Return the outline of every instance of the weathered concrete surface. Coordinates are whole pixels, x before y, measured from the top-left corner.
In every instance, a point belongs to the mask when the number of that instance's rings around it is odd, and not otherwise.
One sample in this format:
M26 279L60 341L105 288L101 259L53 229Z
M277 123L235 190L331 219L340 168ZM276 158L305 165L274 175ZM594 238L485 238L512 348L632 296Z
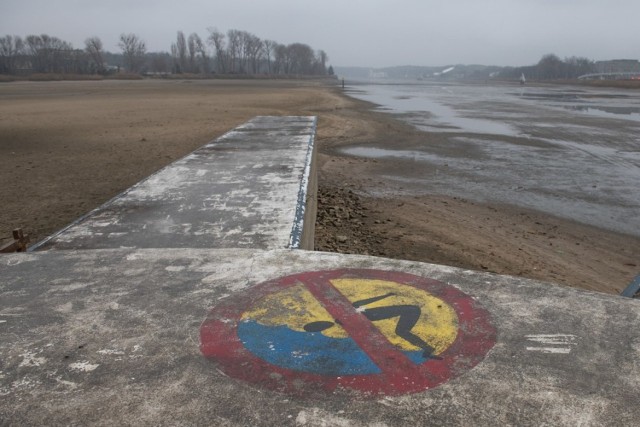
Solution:
M62 231L37 245L32 249L97 249L126 247L149 248L250 248L267 249L291 247L313 249L313 225L315 221L314 205L305 206L306 198L315 199L315 172L311 171L313 157L316 117L292 116L288 117L257 117L161 170L90 213Z
M293 425L637 425L640 413L637 397L640 392L640 330L632 326L640 323L639 301L609 295L590 293L517 278L486 274L433 265L376 258L288 250L266 251L243 249L116 249L112 250L48 251L0 256L0 421L10 425ZM442 281L471 296L487 310L497 331L496 343L482 362L462 375L431 390L397 397L362 398L348 393L316 394L310 397L291 397L223 374L218 364L202 356L199 347L199 328L213 306L254 288L258 283L294 273L347 267L397 271Z

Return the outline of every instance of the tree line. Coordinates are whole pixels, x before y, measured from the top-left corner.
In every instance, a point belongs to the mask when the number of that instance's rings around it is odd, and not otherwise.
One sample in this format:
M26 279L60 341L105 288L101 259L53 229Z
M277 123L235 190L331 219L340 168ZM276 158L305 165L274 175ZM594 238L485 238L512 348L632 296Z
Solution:
M505 67L500 73L500 77L517 79L523 74L528 78L539 80L568 79L575 79L583 75L595 72L595 62L587 58L574 56L563 59L554 54L547 54L542 57L537 64L523 67Z
M29 35L25 37L7 35L0 38L0 74L14 75L39 73L76 74L108 74L122 71L137 74L207 74L211 73L249 75L261 74L274 75L320 75L333 74L332 67L327 68L328 56L323 50L314 51L311 47L303 43L281 44L272 40L264 40L246 31L232 29L225 33L211 27L205 40L195 32L187 36L181 31L177 32L176 41L171 44L169 51L157 52L148 52L145 41L135 33L120 34L118 45L120 52L114 53L105 51L100 37L86 38L84 49L74 49L71 43L49 35Z

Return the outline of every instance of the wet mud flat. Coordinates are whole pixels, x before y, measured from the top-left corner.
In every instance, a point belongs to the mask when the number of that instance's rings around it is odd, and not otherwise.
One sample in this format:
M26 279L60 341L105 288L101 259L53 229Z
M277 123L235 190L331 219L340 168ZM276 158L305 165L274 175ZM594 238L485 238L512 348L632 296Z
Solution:
M353 193L368 210L361 222L376 236L351 240L374 242L359 249L368 252L523 276L590 289L614 293L621 291L640 270L640 188L640 143L638 139L640 94L617 90L562 87L536 87L457 85L406 85L372 86L356 86L350 95L374 103L379 114L405 123L407 128L383 129L377 136L364 141L336 146L332 160L361 177ZM333 241L327 247L349 251L348 244Z
M626 234L640 236L640 148L640 93L617 90L591 89L580 90L566 87L528 87L524 88L453 85L445 86L423 85L416 88L399 86L366 95L355 95L382 103L382 107L426 133L445 133L446 138L434 138L415 144L400 142L383 146L365 145L344 148L346 154L376 159L389 158L418 164L417 168L409 168L413 173L391 177L405 183L410 192L418 194L422 191L511 204L537 210Z

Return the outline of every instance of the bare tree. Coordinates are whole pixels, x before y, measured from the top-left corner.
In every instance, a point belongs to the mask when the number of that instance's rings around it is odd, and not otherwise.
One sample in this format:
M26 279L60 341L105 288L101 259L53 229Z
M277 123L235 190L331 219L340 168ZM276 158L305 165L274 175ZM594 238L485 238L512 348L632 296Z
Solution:
M537 66L539 73L540 78L545 79L553 79L562 77L564 65L562 61L557 55L553 54L547 54L542 57L538 63Z
M147 61L150 67L150 70L156 73L165 74L171 71L172 58L171 55L165 52L156 52L152 53L147 53L146 55Z
M259 68L260 62L263 56L263 47L262 40L258 37L250 33L246 33L244 40L244 49L246 60L246 71L249 73L255 74L259 72Z
M179 73L181 72L179 62L179 58L177 49L177 45L174 43L172 43L170 48L172 60L173 65L172 70L173 73Z
M221 32L214 28L209 28L208 30L210 34L208 39L209 43L213 45L215 50L216 60L217 67L219 72L224 74L227 70L226 63L225 34Z
M192 33L190 37L190 41L193 39L195 53L198 57L196 62L199 62L198 68L198 72L207 73L209 72L209 62L206 44L202 40L196 33Z
M139 72L143 64L144 58L146 51L146 46L145 42L133 33L126 34L122 33L120 37L119 47L122 49L125 65L128 71L133 72Z
M54 37L44 34L38 35L28 35L25 39L25 52L30 58L33 71L40 73L63 73L69 71L72 66L72 48L71 44Z
M172 47L172 52L176 66L176 72L181 73L189 71L188 69L187 50L187 43L183 32L178 30L176 43Z
M248 45L250 38L251 34L245 31L238 30L239 38L238 68L238 73L245 74L249 72L249 49Z
M318 66L319 69L317 73L322 75L327 74L327 71L326 64L328 60L328 56L324 50L319 50L317 53L317 57L319 68Z
M197 58L197 46L196 39L199 38L196 33L192 33L188 38L187 44L188 50L188 64L189 72L193 73L198 71Z
M6 35L0 39L0 73L15 74L20 57L24 54L24 44L21 38L17 36Z
M290 66L290 56L288 50L286 46L281 44L276 44L274 48L274 73L279 74L288 74Z
M95 65L95 71L102 74L105 70L103 55L103 45L100 38L96 36L85 39L85 50L89 55Z
M314 52L308 45L299 43L294 43L286 47L288 52L290 69L289 69L288 73L297 74L312 74L314 66L315 58Z
M45 60L44 55L42 52L43 46L43 42L40 36L36 35L27 35L25 39L25 44L26 54L31 58L31 62L33 71L38 72L45 72Z
M282 45L270 40L264 41L249 32L232 29L227 31L226 35L216 29L208 28L209 34L208 41L215 49L217 67L219 72L228 73L255 74L265 72L272 74L326 74L328 55L321 50L316 53L307 44L295 43L288 46Z
M227 55L229 62L229 72L235 73L237 69L238 61L241 56L242 50L242 32L238 30L232 30L227 31L228 44L227 51Z
M594 62L586 57L580 57L573 56L564 59L564 61L568 69L568 73L570 78L576 78L582 75L587 74L594 72Z
M0 73L15 73L17 69L41 73L104 73L107 60L119 64L123 63L128 72L138 72L149 69L165 73L170 67L173 59L173 72L210 73L213 66L219 73L326 74L328 56L321 49L315 53L308 45L297 43L286 46L271 40L262 40L257 36L246 31L232 29L224 33L209 27L209 35L205 42L194 32L187 39L182 31L177 32L176 42L171 44L171 53L163 52L148 55L145 42L135 33L121 34L118 45L122 50L122 56L104 51L102 42L98 36L86 38L84 49L74 49L70 43L45 34L29 35L23 38L8 35L0 38ZM583 69L590 65L580 58L567 58L564 70ZM210 57L206 44L212 45L214 53Z
M271 62L271 58L273 54L274 49L277 44L275 41L269 40L264 40L263 42L263 46L264 46L263 50L267 65L267 73L270 74L272 73Z

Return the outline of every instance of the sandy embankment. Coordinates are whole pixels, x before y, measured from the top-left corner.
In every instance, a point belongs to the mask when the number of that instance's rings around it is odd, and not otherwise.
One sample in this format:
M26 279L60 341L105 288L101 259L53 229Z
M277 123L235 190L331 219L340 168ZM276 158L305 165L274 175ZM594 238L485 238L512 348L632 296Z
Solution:
M376 255L444 264L504 274L512 274L584 288L616 293L623 289L639 270L640 239L596 229L546 215L508 206L495 206L442 196L398 197L402 189L379 177L390 172L401 173L404 166L391 161L358 159L340 155L337 148L346 144L376 142L393 145L439 136L423 134L385 115L368 111L368 104L342 97L337 89L313 82L259 81L106 81L96 82L13 83L0 85L0 148L3 208L0 212L0 240L9 237L12 229L21 226L36 242L167 164L256 115L318 115L319 172L320 194L316 249Z

